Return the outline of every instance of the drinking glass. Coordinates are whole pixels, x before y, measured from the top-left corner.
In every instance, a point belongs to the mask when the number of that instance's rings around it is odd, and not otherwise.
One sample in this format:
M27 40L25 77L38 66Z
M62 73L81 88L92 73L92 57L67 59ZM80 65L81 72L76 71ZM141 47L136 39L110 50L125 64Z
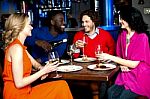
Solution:
M81 56L85 57L86 56L85 53L85 46L86 46L88 42L85 34L83 37L83 41L82 39L84 45L82 54L84 54Z
M70 57L71 59L70 60L70 64L73 65L73 54L74 52L73 45L69 45L67 48L67 53Z
M99 66L101 62L102 63L103 60L100 56L99 58L100 54L104 53L103 52L99 44L95 50L95 54L97 58L98 62L98 64Z
M52 62L58 61L59 64L59 56L57 51L52 51L54 52L50 52L48 55L49 63L54 63ZM56 76L52 78L58 78L62 77L62 76L58 74L57 69L56 72Z

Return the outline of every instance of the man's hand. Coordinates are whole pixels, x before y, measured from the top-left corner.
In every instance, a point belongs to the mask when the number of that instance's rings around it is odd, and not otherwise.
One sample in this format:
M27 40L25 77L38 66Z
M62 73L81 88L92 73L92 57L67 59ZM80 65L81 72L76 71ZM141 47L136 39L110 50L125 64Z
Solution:
M46 41L42 40L38 40L34 43L36 43L36 45L42 48L47 52L52 50L52 48L51 44L50 44Z
M77 40L75 43L76 48L83 48L86 44L87 43L81 40Z

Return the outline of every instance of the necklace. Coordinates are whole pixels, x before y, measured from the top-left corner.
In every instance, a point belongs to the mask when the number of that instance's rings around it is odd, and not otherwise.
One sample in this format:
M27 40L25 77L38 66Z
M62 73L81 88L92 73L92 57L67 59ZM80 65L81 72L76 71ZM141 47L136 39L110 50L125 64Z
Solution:
M127 35L126 40L126 44L129 44L130 43L130 39Z
M129 36L129 34L126 35L126 44L129 44L130 42L130 38L133 36L134 32L131 32Z

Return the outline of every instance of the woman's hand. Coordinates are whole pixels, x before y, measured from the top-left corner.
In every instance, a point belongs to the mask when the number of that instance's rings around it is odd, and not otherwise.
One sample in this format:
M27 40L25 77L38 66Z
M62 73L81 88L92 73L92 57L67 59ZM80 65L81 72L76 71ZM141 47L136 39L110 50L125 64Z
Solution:
M41 76L41 80L44 80L47 76L48 78L48 74L44 74L46 75Z
M127 72L131 71L128 67L124 66L120 66L122 72Z
M97 57L103 60L111 60L111 55L110 55L106 53L102 53L100 54L96 54L96 58Z
M41 76L41 80L45 79L48 75L48 73L55 71L56 71L58 65L59 65L58 61L51 63L48 62L45 66L44 66L40 69L43 71L43 75Z
M45 71L45 73L49 73L55 71L56 71L57 67L59 64L59 63L60 62L56 61L52 63L50 63L48 62L43 68Z

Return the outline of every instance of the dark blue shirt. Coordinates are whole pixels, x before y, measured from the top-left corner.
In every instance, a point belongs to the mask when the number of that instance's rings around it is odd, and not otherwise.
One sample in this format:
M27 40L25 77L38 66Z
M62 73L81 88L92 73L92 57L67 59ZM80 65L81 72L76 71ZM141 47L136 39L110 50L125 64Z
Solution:
M56 36L55 37L51 35L50 31L49 33L49 28L47 27L43 27L39 28L36 28L32 30L32 36L28 37L27 38L25 42L25 45L28 46L28 47L30 51L29 51L30 53L35 59L40 58L42 62L44 62L48 60L48 53L43 50L45 49L41 49L43 48L37 46L35 43L36 40L43 40L48 42L57 41L64 39L67 39L68 37L67 33L66 32L59 34ZM67 45L67 43L63 43L61 44L60 45L56 47L55 46L53 50L58 52L58 53L61 58L64 53Z

